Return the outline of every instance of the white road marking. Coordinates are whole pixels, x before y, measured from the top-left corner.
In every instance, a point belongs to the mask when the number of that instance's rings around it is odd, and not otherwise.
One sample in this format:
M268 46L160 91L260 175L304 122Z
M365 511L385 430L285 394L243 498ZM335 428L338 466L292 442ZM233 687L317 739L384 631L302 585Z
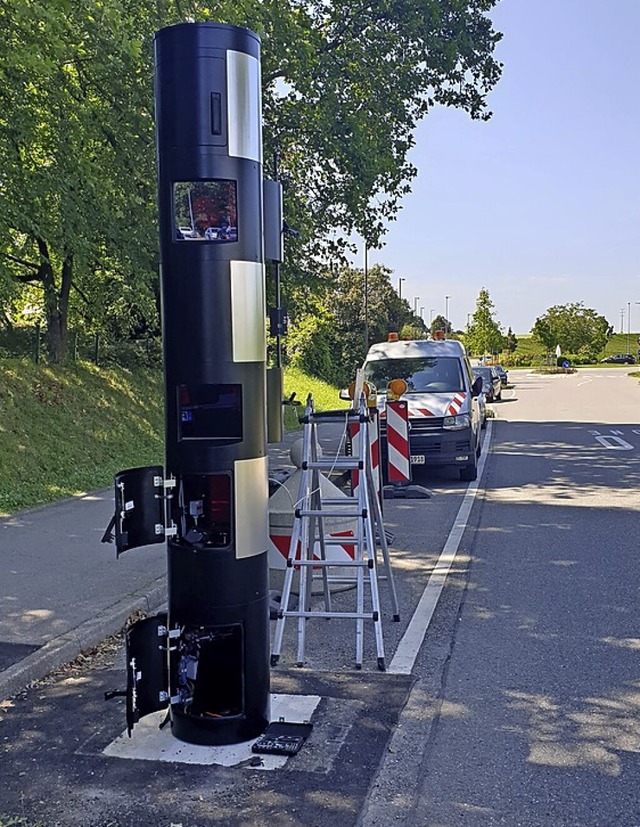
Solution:
M601 435L595 437L596 441L600 443L603 447L615 450L633 450L634 446L630 444L618 436L612 435Z
M470 482L446 542L413 615L392 659L387 671L394 674L410 674L436 608L448 574L455 559L482 477L487 456L490 448L493 422L488 420L482 454L478 466L478 480Z

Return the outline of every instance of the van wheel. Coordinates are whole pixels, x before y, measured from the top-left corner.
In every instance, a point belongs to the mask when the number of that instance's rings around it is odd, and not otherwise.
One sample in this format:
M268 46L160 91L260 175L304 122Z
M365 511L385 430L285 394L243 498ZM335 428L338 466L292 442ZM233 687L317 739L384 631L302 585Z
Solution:
M470 464L460 469L460 479L463 481L475 481L477 478L477 463L474 456L474 461Z

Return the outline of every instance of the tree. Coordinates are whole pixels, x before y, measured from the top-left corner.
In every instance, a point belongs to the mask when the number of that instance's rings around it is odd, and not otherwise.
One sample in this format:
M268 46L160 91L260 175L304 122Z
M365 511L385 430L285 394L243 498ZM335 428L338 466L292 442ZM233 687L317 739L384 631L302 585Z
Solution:
M605 317L597 314L595 310L586 308L582 302L558 305L549 308L543 316L537 318L531 331L534 337L549 351L554 351L558 345L564 353L577 354L582 350L587 350L596 353L602 350L606 343L611 327Z
M432 336L438 331L443 332L448 335L451 333L451 322L446 319L444 315L440 314L434 317L430 325L430 332Z
M151 327L155 324L157 255L153 117L152 32L188 17L195 21L219 20L255 29L262 37L265 158L279 153L288 224L301 231L301 240L291 247L282 270L284 288L305 282L330 261L340 262L354 232L360 234L370 248L376 246L417 171L408 160L415 124L437 103L458 107L474 118L487 118L486 97L501 74L493 53L499 38L487 16L496 0L376 0L347 4L324 0L229 0L150 3L138 0L6 0L0 7L0 163L3 173L0 195L0 297L11 294L11 283L35 285L40 291L51 356L55 360L63 358L70 311L94 326L105 311L118 327Z
M516 336L513 332L510 326L504 341L504 349L512 354L517 350L518 340Z
M286 347L289 358L326 380L341 385L347 384L355 377L355 372L365 358L364 273L361 269L342 267L324 273L323 298L319 298L320 290L304 299L304 309L293 315L290 335L287 340ZM391 282L392 271L380 265L376 265L368 270L368 307L367 314L369 343L384 341L391 332L426 335L426 329L411 311L407 302L399 297ZM299 307L303 302L299 299Z
M53 362L64 359L70 308L75 300L79 313L95 318L114 302L123 318L133 305L153 307L152 281L156 270L155 193L150 85L140 68L141 43L154 17L131 13L130 3L118 0L97 4L83 0L35 0L0 5L0 158L4 178L0 193L0 268L4 281L37 287L28 294L41 309L45 321L48 350Z
M493 29L487 15L495 0L374 0L366 3L312 2L302 5L292 0L244 3L245 12L236 14L237 22L256 26L264 40L265 118L267 150L279 149L289 197L317 230L314 240L324 240L323 250L337 252L348 235L357 231L371 247L377 244L390 218L394 217L416 171L408 160L416 124L437 103L459 107L475 118L487 117L484 99L501 74L492 52L500 37Z
M465 335L465 342L468 349L476 355L499 353L502 349L504 340L499 323L494 319L495 313L494 306L487 289L482 287L476 301L476 308Z

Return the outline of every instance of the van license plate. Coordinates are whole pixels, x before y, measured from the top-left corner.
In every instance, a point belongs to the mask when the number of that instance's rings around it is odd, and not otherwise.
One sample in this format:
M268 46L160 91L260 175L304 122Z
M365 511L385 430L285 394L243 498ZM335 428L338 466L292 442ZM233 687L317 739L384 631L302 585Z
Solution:
M411 464L425 464L425 455L412 455L411 454L410 459Z

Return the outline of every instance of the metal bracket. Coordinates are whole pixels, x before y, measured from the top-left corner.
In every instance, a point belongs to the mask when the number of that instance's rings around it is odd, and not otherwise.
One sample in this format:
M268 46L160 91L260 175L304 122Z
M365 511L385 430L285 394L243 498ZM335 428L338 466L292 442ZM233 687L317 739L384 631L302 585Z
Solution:
M153 483L154 487L161 488L167 490L175 488L177 483L175 477L165 478L159 475L153 476Z
M169 630L165 625L158 625L158 636L166 636L170 639L180 638L181 634L181 629L175 629Z

